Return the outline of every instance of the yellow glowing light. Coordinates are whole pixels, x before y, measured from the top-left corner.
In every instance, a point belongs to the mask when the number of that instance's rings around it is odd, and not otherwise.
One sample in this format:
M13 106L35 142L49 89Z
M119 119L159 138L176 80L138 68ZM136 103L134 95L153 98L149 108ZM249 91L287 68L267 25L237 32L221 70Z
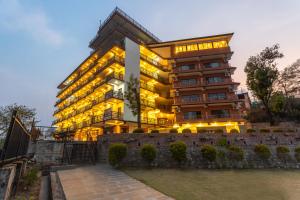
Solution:
M178 128L181 127L177 124L174 124L173 127L174 128Z

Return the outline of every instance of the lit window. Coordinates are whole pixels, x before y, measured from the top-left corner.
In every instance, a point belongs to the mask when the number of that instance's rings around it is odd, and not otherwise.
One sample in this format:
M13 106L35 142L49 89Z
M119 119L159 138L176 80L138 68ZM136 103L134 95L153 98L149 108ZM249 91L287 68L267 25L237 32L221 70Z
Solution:
M213 42L213 47L216 48L222 48L227 47L227 42L225 41L220 41L216 42Z
M190 44L192 45L187 45L187 51L194 51L198 50L197 44Z
M202 115L201 117L201 111L195 111L193 112L184 112L184 118L185 120L196 119L201 119Z

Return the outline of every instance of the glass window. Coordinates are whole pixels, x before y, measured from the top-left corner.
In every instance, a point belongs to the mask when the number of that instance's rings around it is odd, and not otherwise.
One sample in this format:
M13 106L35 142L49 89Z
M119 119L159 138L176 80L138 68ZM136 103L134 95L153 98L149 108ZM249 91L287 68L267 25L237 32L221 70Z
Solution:
M184 112L184 118L185 120L196 119L201 119L201 111L194 111L192 112Z
M215 117L218 118L222 118L229 117L229 111L227 110L211 110L211 114Z
M183 79L179 82L183 85L196 85L197 81L196 79Z
M209 93L208 95L208 99L215 100L227 99L226 98L226 93Z
M187 103L190 102L195 102L199 101L200 97L201 96L195 95L186 95L182 96L182 101Z
M218 62L213 62L209 63L205 63L204 66L207 68L213 68L220 67L220 63Z
M187 70L191 70L195 69L195 65L193 64L191 65L186 65L180 66L180 69L184 71Z
M227 47L227 42L225 41L216 41L218 42L213 42L213 47L216 48L222 48Z
M187 51L194 51L198 50L198 48L197 44L190 44L192 45L187 45Z
M217 83L224 82L224 78L222 77L209 77L207 78L206 78L208 83Z

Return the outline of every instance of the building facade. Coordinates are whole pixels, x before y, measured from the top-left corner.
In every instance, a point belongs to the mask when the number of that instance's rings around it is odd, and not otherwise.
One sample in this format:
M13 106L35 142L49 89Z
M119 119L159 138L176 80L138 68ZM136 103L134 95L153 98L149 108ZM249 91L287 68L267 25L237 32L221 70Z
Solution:
M233 129L239 130L244 123L241 114L241 102L235 92L239 83L234 82L231 77L235 69L229 63L232 53L229 43L234 33L163 42L117 7L100 26L96 36L88 45L92 50L91 54L58 86L59 91L57 95L58 100L55 104L56 109L54 113L55 120L53 124L57 127L57 132L74 132L76 140L85 140L89 137L95 139L98 135L106 133L119 133L130 132L137 127L136 118L132 113L124 96L126 89L126 83L132 75L140 80L141 118L142 126L147 133L156 128L162 132L167 132L173 127L180 131L187 128L194 132L200 132L206 130L222 129L229 132Z

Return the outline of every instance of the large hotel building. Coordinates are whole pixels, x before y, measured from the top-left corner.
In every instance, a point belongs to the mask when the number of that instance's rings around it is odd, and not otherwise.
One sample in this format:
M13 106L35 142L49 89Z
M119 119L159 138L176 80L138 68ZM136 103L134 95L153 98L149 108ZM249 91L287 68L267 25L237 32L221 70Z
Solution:
M229 45L233 33L163 42L117 7L100 26L95 38L90 41L89 46L92 50L91 54L58 86L59 91L57 95L58 100L55 104L56 110L54 114L55 119L54 124L59 132L73 132L75 140L86 140L88 135L94 139L99 135L107 133L125 133L132 132L137 126L137 118L132 113L124 96L126 88L126 83L132 75L140 80L141 117L142 127L147 133L154 129L167 133L172 128L178 129L179 134L183 129L188 128L194 133L209 130L222 129L228 133L233 129L239 130L244 123L241 114L241 101L235 92L239 83L233 81L231 77L235 69L228 62L233 54Z

